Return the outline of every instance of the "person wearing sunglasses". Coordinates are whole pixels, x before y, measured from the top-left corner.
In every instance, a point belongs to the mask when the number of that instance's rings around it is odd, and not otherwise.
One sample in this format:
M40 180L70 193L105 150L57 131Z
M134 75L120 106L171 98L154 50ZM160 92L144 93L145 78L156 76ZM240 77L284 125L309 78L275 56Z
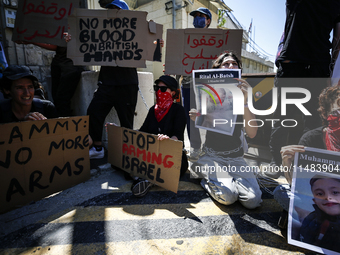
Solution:
M156 96L156 104L151 107L144 122L139 131L146 132L152 134L158 135L158 140L170 139L179 140L184 142L184 133L186 125L186 117L184 109L181 105L174 103L174 99L178 96L178 84L176 80L170 76L164 75L155 81L154 89ZM147 180L140 178L136 178L132 185L131 189L133 194L138 197L142 197L146 195L153 184ZM180 176L183 176L188 168L188 163L186 154L183 150L182 155L182 163Z

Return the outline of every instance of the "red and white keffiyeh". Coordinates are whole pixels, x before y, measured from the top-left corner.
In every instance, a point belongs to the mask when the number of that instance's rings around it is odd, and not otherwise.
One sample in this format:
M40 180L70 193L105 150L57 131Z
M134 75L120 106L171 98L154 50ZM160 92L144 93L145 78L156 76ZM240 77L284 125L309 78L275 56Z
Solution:
M154 109L155 111L155 115L158 122L160 122L163 118L168 112L173 103L173 99L172 96L169 92L161 92L161 90L159 89L156 94L156 104Z

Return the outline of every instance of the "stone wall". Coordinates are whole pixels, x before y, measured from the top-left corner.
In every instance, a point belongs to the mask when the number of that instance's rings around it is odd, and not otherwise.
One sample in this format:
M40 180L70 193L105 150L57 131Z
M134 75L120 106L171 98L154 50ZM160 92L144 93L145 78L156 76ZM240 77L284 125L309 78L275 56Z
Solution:
M6 30L6 35L8 48L8 64L15 65L27 65L31 69L33 73L39 80L43 86L46 92L47 96L49 100L53 101L52 97L51 88L51 81L50 66L55 52L53 51L46 50L38 46L31 44L24 45L15 43L8 39L12 38L12 29L8 28Z

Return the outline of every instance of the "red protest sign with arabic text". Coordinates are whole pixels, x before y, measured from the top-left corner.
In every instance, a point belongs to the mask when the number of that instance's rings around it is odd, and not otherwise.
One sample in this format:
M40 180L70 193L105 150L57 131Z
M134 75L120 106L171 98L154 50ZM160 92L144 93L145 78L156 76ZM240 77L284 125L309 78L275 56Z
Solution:
M241 30L204 29L198 29L194 28L192 29L168 29L167 31L165 73L170 74L185 75L187 76L192 74L192 70L207 69L211 68L213 60L217 58L223 51L233 51L237 56L241 56L242 39L243 31Z
M12 39L14 41L23 41L41 43L46 43L61 46L66 46L66 42L63 38L63 33L68 31L68 23L67 19L69 15L71 15L74 9L79 7L79 2L76 0L43 0L45 1L37 0L24 0L19 2Z

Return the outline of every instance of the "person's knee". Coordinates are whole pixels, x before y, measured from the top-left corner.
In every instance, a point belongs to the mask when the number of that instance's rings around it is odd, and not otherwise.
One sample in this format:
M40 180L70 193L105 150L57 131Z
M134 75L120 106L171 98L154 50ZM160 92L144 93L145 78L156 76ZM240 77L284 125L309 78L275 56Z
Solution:
M244 196L242 198L241 196L239 200L242 205L248 209L253 209L259 207L262 201L261 196L262 196L262 192L259 190L260 191L255 191L249 190L249 192Z
M229 190L225 189L219 189L221 190L213 191L211 194L214 199L221 204L226 205L230 205L234 203L238 200L238 195Z
M236 202L238 198L233 195L229 195L223 194L222 196L218 196L215 200L221 204L226 205L230 205Z
M221 185L211 182L206 182L204 178L201 182L201 184L206 191L212 196L212 198L221 204L226 205L230 205L237 201L238 197L237 191L233 191L227 187L221 184Z

